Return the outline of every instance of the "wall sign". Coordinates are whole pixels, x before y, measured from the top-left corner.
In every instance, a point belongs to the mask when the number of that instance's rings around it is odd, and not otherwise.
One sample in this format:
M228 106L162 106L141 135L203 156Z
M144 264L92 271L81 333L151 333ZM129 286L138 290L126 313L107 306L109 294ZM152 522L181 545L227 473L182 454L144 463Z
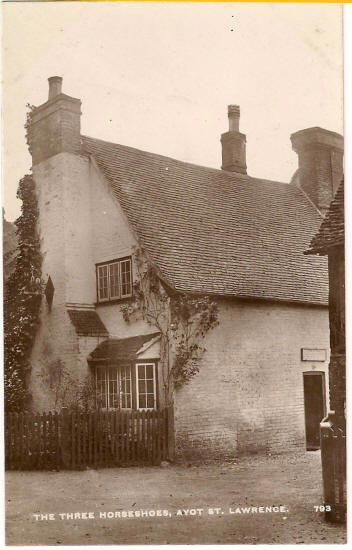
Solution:
M326 349L317 349L301 348L301 360L304 361L317 361L322 362L326 361L327 355Z

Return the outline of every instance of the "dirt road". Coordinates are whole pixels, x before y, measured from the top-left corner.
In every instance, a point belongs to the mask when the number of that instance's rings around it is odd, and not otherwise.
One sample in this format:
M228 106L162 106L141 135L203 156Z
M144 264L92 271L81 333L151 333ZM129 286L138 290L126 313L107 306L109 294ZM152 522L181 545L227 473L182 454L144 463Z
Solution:
M322 503L321 473L319 452L301 454L237 459L236 463L192 465L173 465L165 467L117 468L100 470L49 472L6 472L6 503L7 545L125 544L220 543L244 544L263 543L342 543L346 541L344 527L326 524L321 513L313 509Z

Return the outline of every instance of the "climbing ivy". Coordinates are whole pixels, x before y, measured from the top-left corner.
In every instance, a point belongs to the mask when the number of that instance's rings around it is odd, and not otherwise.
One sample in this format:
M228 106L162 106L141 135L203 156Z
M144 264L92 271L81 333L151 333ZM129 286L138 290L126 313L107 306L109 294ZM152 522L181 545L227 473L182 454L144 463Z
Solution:
M17 197L22 201L21 214L15 222L18 241L16 264L14 271L7 280L4 290L4 380L5 411L21 411L26 408L30 396L26 386L26 375L30 370L29 359L39 321L39 313L41 298L41 259L39 239L37 233L38 206L35 191L35 183L32 175L26 175L20 180L17 193Z
M206 350L202 343L206 333L218 324L218 308L216 302L208 296L197 296L174 291L165 284L155 268L147 259L145 251L141 247L135 249L133 254L136 277L133 287L133 298L127 303L120 306L125 321L129 323L134 320L142 319L160 332L160 360L162 367L162 372L164 393L167 404L172 404L174 390L188 383L199 371L201 359Z

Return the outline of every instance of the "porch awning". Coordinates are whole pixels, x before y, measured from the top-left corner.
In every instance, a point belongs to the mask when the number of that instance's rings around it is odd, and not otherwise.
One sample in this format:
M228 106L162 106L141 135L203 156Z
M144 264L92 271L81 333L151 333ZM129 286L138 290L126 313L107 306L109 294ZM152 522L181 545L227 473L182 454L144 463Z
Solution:
M120 339L110 339L106 340L97 346L97 348L92 352L88 358L88 360L96 362L99 361L106 361L112 364L124 364L134 362L138 357L138 352L144 350L149 342L152 343L160 334L159 332L150 334Z
M69 309L67 310L71 321L75 328L76 332L79 336L103 336L107 337L109 333L104 324L95 310L89 310Z

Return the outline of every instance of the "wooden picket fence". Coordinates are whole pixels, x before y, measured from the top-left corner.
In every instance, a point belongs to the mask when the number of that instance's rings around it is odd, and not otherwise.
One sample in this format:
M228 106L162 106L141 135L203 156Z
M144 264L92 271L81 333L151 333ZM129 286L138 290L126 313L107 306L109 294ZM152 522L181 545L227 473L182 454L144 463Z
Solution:
M5 469L58 469L60 464L59 425L59 413L38 414L20 413L10 413L5 416Z
M68 412L65 408L59 413L45 413L36 415L25 413L11 413L5 416L5 469L83 469L87 467L98 468L111 466L149 464L159 464L164 460L172 460L174 452L173 429L173 408L166 408L160 411L148 410L135 410L99 411L86 413Z

